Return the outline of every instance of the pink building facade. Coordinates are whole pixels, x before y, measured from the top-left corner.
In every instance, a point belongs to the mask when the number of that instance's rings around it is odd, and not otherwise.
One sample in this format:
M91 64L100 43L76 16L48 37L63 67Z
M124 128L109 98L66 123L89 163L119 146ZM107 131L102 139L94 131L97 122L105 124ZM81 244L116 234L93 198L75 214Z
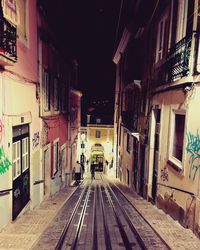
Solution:
M0 65L1 69L0 78L0 122L1 126L0 145L0 207L1 211L0 218L0 228L4 227L8 223L13 220L23 212L34 207L40 203L41 199L39 186L34 185L35 181L40 179L40 146L41 130L40 126L41 120L39 116L39 99L37 98L38 80L37 26L36 11L36 1L13 1L3 0L0 7L1 23L0 32L3 38L0 42Z
M0 207L1 211L0 216L0 229L29 209L32 209L37 206L47 197L54 194L62 188L70 183L72 179L72 167L76 158L76 144L73 143L73 152L72 149L72 142L78 137L80 122L80 103L81 92L75 90L72 91L70 86L75 86L77 81L77 63L71 60L64 59L54 42L55 37L48 24L45 14L45 10L40 2L35 0L22 0L16 1L2 0L0 8L0 37L4 37L0 42ZM76 112L71 112L75 108Z

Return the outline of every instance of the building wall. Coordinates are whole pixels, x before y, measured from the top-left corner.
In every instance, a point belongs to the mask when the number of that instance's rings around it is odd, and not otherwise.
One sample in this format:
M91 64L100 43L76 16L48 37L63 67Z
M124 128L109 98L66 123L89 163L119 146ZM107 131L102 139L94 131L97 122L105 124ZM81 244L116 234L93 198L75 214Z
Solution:
M27 39L23 39L20 35L17 41L17 51L18 59L16 64L11 68L9 66L9 69L15 72L21 76L25 77L32 80L37 81L38 77L38 66L37 61L38 57L37 38L37 22L36 18L37 14L36 4L36 0L27 0L26 9L26 25ZM22 16L19 18L23 18Z
M199 126L200 122L196 107L198 106L199 101L200 89L197 84L189 93L185 93L183 89L170 91L163 93L156 94L153 99L153 105L159 105L161 108L161 123L160 140L159 157L158 172L157 205L162 208L173 217L181 222L184 226L193 227L195 223L195 210L198 204L197 201L199 198L199 167L198 154L199 132ZM185 110L186 114L185 121L185 127L183 149L182 169L175 168L168 162L169 156L169 145L171 140L170 137L170 128L172 125L172 114L171 116L172 109L181 110ZM151 140L151 159L153 159L153 155L154 142ZM152 176L150 173L149 185L151 185ZM152 169L153 161L151 160L150 167L151 173ZM148 196L151 196L150 192Z
M67 172L71 174L70 176L71 176L70 178L72 178L72 174L73 169L75 166L77 160L79 160L78 147L78 140L80 131L80 127L81 117L80 118L81 112L80 106L81 104L81 99L82 93L79 91L71 88L70 93L69 105L70 115L69 135L68 153L67 168Z
M122 144L120 146L120 156L121 168L122 174L121 179L124 183L132 188L133 186L134 177L132 176L134 175L133 170L133 139L129 130L123 127L121 129ZM127 151L127 134L129 134L129 148Z
M38 73L37 68L37 33L36 10L36 0L32 1L27 1L27 7L26 11L27 17L27 40L25 41L19 36L17 40L17 62L12 66L5 66L5 69L1 71L0 78L0 118L2 125L2 129L0 141L0 148L4 150L5 156L11 163L3 172L1 168L0 181L0 191L8 190L8 192L3 192L0 198L0 208L1 212L0 219L0 228L2 228L12 220L13 200L13 150L13 126L28 124L29 126L29 143L30 151L29 155L30 159L30 199L24 208L21 212L36 206L41 202L42 198L40 195L41 185L34 185L34 182L41 179L40 146L40 137L41 137L39 112L39 103L37 98L36 98Z
M40 186L34 186L33 183L37 180L41 178L40 167L40 149L39 145L40 141L34 142L34 135L38 133L40 134L40 120L38 116L38 103L35 98L36 86L33 84L25 84L20 81L15 80L4 74L3 79L2 88L3 100L3 106L2 110L3 112L2 121L3 125L2 146L4 148L5 154L12 164L12 130L13 126L25 124L29 124L30 134L30 202L26 205L30 208L33 208L41 202L41 198L38 194L40 193ZM11 220L12 216L12 191L9 194L0 198L4 200L4 202L0 202L3 207L2 211L5 211L6 213L1 213L2 219L0 219L1 222L0 227L4 226ZM3 190L12 188L12 166L10 166L8 170L0 176L0 181L1 185L0 190ZM23 99L18 97L22 95ZM23 116L23 122L21 121ZM6 207L8 209L6 212Z
M87 146L89 155L86 157L89 159L91 159L92 147L95 147L95 144L99 144L102 145L103 149L104 157L104 165L106 160L109 162L106 172L110 174L114 174L115 175L113 168L113 147L114 135L114 131L112 126L101 125L97 126L99 125L92 126L94 125L88 125L88 144ZM101 138L96 138L96 131L99 131L101 136L99 137ZM111 167L112 165L112 169Z
M132 15L132 21L124 27L113 60L117 67L116 78L116 91L122 92L126 84L127 94L131 91L128 85L135 81L126 80L131 76L134 80L136 75L135 69L141 61L140 72L141 88L140 109L138 130L133 132L139 132L139 152L138 156L139 160L136 182L136 191L144 196L168 213L186 227L191 228L198 236L200 231L199 227L200 223L199 180L199 118L198 114L199 100L199 40L195 38L199 37L199 18L196 11L200 5L198 0L190 1L164 1L156 3L151 2L145 15L147 21L145 25L143 13L139 13L147 3L144 1L140 1L141 6L137 9L133 9L138 15L137 21ZM124 95L124 102L119 104L121 109L117 109L118 101L116 93L115 102L115 131L117 131L117 123L120 124L122 118L122 123L123 127L120 134L116 132L115 146L116 150L120 148L119 164L117 160L117 151L116 154L116 164L121 165L122 175L122 180L126 182L126 165L133 164L135 160L133 153L132 164L130 158L126 154L125 146L126 142L126 131L128 128L123 120L123 115L121 116L121 110L126 109L126 95ZM183 147L183 151L182 160L174 160L171 154L170 146L178 136L171 136L173 126L174 109L178 113L185 114L185 121L183 145L178 145ZM127 35L126 27L132 27L132 36L136 42L136 48L129 54L129 43L131 43L131 38ZM130 65L126 61L127 57L134 59L136 58L140 50L140 60ZM126 71L130 66L130 72ZM136 170L134 165L133 173ZM145 30L140 30L142 26ZM117 116L121 117L116 120Z

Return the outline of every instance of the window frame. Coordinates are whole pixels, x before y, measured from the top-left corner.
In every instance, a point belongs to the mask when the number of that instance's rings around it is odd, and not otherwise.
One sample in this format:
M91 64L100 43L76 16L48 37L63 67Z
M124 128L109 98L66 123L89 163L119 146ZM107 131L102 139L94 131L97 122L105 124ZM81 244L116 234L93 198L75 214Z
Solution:
M170 119L170 128L169 139L168 156L168 163L176 169L176 170L181 171L183 170L184 165L185 153L184 149L185 147L186 129L186 111L184 110L180 110L172 108L171 110ZM183 135L182 155L182 157L181 161L173 155L174 134L175 133L174 128L175 130L175 116L178 115L184 115L185 119Z
M65 113L63 114L67 113L68 105L67 101L68 99L68 86L66 81L62 81L62 96L61 105L62 113Z
M95 138L101 138L101 131L99 130L95 130Z
M160 20L159 20L157 28L157 32L156 45L156 63L157 63L163 59L164 53L164 51L165 47L164 49L165 42L166 36L165 38L166 33L167 23L167 14L165 14L165 16L164 14ZM162 26L162 31L161 29Z
M21 141L19 140L15 141L17 142L13 142L12 146L13 154L12 153L13 157L12 159L13 171L13 180L17 179L21 174ZM17 152L17 147L18 145L19 152ZM15 150L14 148L15 146Z
M51 111L51 85L50 72L48 68L46 67L44 67L43 70L43 85L42 83L43 89L43 111L46 113Z
M24 30L23 32L21 28L20 30L21 25L22 11L23 8L21 8L19 2L17 3L19 15L19 19L18 24L17 33L20 40L21 41L25 44L26 44L28 39L27 40L28 36L28 15L29 17L28 10L28 1L26 0L17 0L20 1L24 1L24 9L23 16L24 26Z
M177 23L176 38L176 42L178 42L186 36L187 26L187 22L188 16L187 18L188 12L188 7L189 1L187 0L181 1L183 0L178 0L178 16Z
M59 152L60 154L59 142L59 138L57 138L57 139L53 141L53 167L52 176L55 176L56 174L59 170L59 162L60 158L59 160L60 157ZM57 152L57 156L56 158L56 154Z
M22 172L25 172L29 167L29 137L26 137L22 139L22 150L21 154L22 158ZM26 139L26 150L24 153L23 149L24 145L23 143ZM23 160L25 156L26 161L26 165L24 168L24 164Z
M59 86L60 88L59 84L60 86L60 81L58 76L54 76L53 81L53 85L54 93L53 91L54 99L53 101L54 105L54 110L56 113L60 111L60 103L59 88L60 90Z
M129 154L131 151L131 136L128 132L127 130L126 137L126 150Z

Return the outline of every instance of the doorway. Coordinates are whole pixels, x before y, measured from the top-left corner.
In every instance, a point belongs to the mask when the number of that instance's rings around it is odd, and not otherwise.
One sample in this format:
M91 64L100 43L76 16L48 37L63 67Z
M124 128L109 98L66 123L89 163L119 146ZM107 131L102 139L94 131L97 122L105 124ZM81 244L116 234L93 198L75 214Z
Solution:
M152 201L155 203L157 191L157 186L158 170L159 152L159 147L160 127L161 109L158 109L158 108L154 110L155 127L154 132L155 130L154 139L154 144L153 161L153 168L152 185Z
M44 183L43 192L44 196L49 196L50 192L50 145L51 144L47 145L43 148L43 177Z
M14 221L19 214L26 205L30 199L30 154L29 129L29 125L21 125L19 126L14 126L13 129L13 134L12 155L13 177L13 205L12 218Z

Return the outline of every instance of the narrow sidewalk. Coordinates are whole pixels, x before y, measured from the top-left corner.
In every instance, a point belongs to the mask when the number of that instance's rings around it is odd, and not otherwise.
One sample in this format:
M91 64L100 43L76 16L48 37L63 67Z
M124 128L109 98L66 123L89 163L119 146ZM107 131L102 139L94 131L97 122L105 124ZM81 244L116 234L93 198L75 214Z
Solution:
M26 212L22 215L17 218L14 222L12 222L1 231L0 236L0 250L7 250L5 249L14 250L27 250L31 248L46 228L52 221L65 202L70 196L77 187L66 187L59 192L55 194L41 203L40 206L32 210Z
M156 231L168 245L171 249L176 250L200 250L200 239L194 235L194 234L190 229L186 229L164 212L160 209L159 209L154 205L149 202L138 195L133 191L131 191L128 187L124 185L119 181L115 179L109 179L116 184L144 218Z

